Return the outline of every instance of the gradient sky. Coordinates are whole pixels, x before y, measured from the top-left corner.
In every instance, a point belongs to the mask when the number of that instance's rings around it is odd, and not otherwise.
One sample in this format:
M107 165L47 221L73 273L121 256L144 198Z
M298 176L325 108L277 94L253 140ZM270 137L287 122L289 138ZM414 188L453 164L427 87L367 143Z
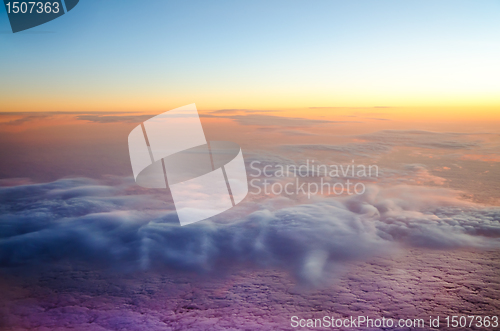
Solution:
M252 1L160 1L84 0L71 12L53 21L24 32L12 34L4 6L0 11L0 110L5 111L158 111L196 102L199 109L235 108L276 109L308 107L370 107L374 106L419 107L465 107L467 116L498 117L500 102L500 2L496 1Z
M12 34L4 7L0 5L0 249L0 329L156 330L185 329L286 329L290 316L316 317L328 311L329 316L360 316L402 318L461 315L498 316L500 304L500 166L500 1L350 1L293 1L83 0L69 13L40 27ZM127 140L132 129L153 115L196 102L207 141L231 141L240 145L246 162L250 194L234 208L209 220L180 228L173 199L167 190L141 188L134 182ZM281 185L305 183L365 183L367 190L362 195L254 193L265 185L262 180ZM307 177L277 176L278 166L311 164L322 165L377 165L377 177L322 176L308 167ZM271 177L254 173L267 168Z

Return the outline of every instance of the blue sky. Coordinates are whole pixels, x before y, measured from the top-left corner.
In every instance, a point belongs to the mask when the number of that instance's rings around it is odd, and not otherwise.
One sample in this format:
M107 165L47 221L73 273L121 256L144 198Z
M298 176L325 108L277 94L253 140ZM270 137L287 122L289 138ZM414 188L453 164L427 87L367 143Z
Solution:
M82 0L74 10L56 20L24 32L12 35L4 6L0 10L0 88L0 98L6 100L8 109L33 107L25 98L37 99L41 107L71 107L83 103L91 107L100 103L105 108L121 100L134 105L144 103L145 107L161 103L199 100L208 108L231 106L302 106L333 104L352 104L364 98L371 104L379 101L386 104L414 103L418 100L440 103L450 102L456 98L499 104L494 96L500 87L498 82L500 50L500 1L253 1L158 1Z

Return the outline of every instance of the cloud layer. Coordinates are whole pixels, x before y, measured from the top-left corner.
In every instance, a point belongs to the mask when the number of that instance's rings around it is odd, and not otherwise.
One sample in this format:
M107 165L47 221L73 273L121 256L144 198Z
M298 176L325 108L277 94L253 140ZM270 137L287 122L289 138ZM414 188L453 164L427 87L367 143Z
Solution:
M136 192L126 181L112 185L107 185L86 179L64 179L52 183L6 187L0 188L0 267L6 267L64 260L86 261L124 270L132 270L167 267L176 269L209 272L223 270L226 265L251 264L264 267L278 267L288 270L299 279L312 283L320 282L340 264L391 251L402 245L407 246L446 249L461 247L498 247L500 234L500 209L483 207L458 200L452 190L411 186L398 186L388 189L371 186L364 195L337 199L319 197L311 203L283 208L263 207L249 200L242 204L240 211L254 209L253 213L243 217L235 217L239 210L212 220L180 228L174 208L159 191Z
M342 144L313 144L291 145L282 145L283 149L290 152L310 152L312 151L331 152L362 157L376 157L390 152L396 147L405 147L422 148L436 150L449 150L453 151L464 150L476 150L484 147L480 140L472 140L471 136L488 135L490 133L469 133L436 132L417 130L383 130L372 133L354 136L355 141Z

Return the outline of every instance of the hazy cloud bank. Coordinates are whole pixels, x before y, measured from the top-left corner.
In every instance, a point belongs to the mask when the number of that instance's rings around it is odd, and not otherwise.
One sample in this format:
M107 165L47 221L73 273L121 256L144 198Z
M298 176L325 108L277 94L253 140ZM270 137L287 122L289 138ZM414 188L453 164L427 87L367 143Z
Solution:
M369 187L364 195L344 198L317 198L310 204L279 208L253 206L256 211L243 218L227 220L225 215L213 220L180 227L176 215L167 199L156 191L138 192L126 182L107 185L86 179L64 179L52 183L0 187L0 267L6 267L64 260L77 260L100 264L121 270L149 269L165 266L182 270L213 272L224 269L223 265L252 264L264 267L278 267L290 271L299 279L313 283L319 282L343 263L394 250L401 246L447 249L462 247L499 247L500 227L500 208L488 208L458 200L454 192L446 189L400 185L391 188ZM254 203L248 200L240 208L246 208Z

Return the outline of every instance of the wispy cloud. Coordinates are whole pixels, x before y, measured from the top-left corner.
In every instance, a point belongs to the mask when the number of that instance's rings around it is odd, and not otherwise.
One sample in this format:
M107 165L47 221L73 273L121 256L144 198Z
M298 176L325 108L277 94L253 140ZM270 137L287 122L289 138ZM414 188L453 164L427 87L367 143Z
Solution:
M478 148L482 146L481 140L471 140L471 137L477 134L449 133L443 133L426 131L408 130L384 130L368 134L352 136L357 141L343 144L318 144L284 145L281 146L284 150L296 152L323 151L328 152L336 152L347 155L353 155L363 157L375 157L385 153L390 153L396 146L432 149L455 150L470 150Z
M323 124L342 123L353 123L353 121L336 121L315 119L311 119L296 117L283 117L272 115L259 114L241 115L229 115L217 116L209 114L200 115L201 117L212 118L222 118L229 119L233 120L242 125L270 126L293 127L299 127L319 125Z
M262 110L242 109L219 109L221 110L217 110L209 112L211 114L247 114L266 113L270 113L281 112L278 110Z
M51 115L42 114L30 115L24 115L23 113L22 117L18 118L17 119L5 122L0 122L0 125L15 126L26 124L26 123L31 122L43 120L46 120L52 117Z
M388 146L403 146L436 149L449 149L453 150L458 149L471 149L480 146L480 141L472 141L469 139L465 140L459 138L466 138L471 134L458 133L436 132L416 130L384 130L373 133L356 136L356 138L368 141L374 143L382 144Z
M382 118L366 118L371 120L386 121L390 121L390 119Z
M316 134L309 132L301 130L281 130L280 133L291 136L316 136Z
M155 115L80 115L76 117L79 120L87 121L97 123L137 123L142 122L154 116Z
M286 151L295 153L299 153L315 151L326 152L334 152L347 155L355 155L361 157L373 157L381 154L388 153L392 150L391 146L384 145L373 143L347 143L345 144L302 144L286 145L282 145L281 148Z

